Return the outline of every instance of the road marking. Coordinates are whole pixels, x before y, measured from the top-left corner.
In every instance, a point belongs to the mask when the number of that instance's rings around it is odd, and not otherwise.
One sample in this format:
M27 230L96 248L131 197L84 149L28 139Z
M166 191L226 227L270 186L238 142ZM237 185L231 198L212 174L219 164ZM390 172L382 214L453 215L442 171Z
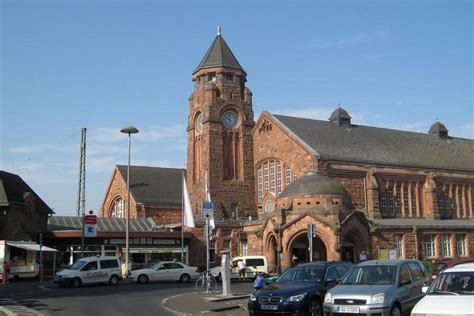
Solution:
M53 290L44 286L39 286L37 287L46 291L51 291Z
M0 311L4 313L8 316L16 316L16 314L11 311L0 305Z

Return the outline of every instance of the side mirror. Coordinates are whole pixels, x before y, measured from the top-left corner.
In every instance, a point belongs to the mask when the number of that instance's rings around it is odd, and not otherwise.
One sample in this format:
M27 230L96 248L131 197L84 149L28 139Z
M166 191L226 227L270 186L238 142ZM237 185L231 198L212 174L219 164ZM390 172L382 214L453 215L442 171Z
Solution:
M326 285L335 285L337 282L337 280L333 278L329 278L325 280Z
M427 286L423 286L422 289L422 293L424 293L424 295L427 291L429 287Z

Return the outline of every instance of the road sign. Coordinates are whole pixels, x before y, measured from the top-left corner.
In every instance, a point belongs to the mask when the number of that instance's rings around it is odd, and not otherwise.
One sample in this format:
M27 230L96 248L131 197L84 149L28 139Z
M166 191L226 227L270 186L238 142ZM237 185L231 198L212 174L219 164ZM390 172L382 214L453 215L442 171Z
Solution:
M95 215L85 215L84 218L84 223L87 224L95 225L97 222L97 216Z
M97 237L97 233L96 226L95 224L85 224L84 227L84 237Z
M212 218L213 214L213 203L211 202L203 202L202 206L203 214L206 217Z

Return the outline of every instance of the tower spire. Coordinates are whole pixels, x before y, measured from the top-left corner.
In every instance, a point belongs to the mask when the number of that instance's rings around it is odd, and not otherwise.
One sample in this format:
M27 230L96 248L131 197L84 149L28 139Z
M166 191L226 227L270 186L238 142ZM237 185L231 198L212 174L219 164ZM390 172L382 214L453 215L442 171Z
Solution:
M217 26L217 36L221 36L221 27L219 26Z

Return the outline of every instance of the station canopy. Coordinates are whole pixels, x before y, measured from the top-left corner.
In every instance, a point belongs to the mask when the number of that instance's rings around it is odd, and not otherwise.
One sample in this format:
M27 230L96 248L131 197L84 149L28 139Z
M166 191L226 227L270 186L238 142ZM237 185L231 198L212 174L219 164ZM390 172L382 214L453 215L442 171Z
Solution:
M38 245L40 244L29 242L21 242L7 241L7 245L26 250L31 251L40 251L51 252L55 252L58 250L49 247Z

